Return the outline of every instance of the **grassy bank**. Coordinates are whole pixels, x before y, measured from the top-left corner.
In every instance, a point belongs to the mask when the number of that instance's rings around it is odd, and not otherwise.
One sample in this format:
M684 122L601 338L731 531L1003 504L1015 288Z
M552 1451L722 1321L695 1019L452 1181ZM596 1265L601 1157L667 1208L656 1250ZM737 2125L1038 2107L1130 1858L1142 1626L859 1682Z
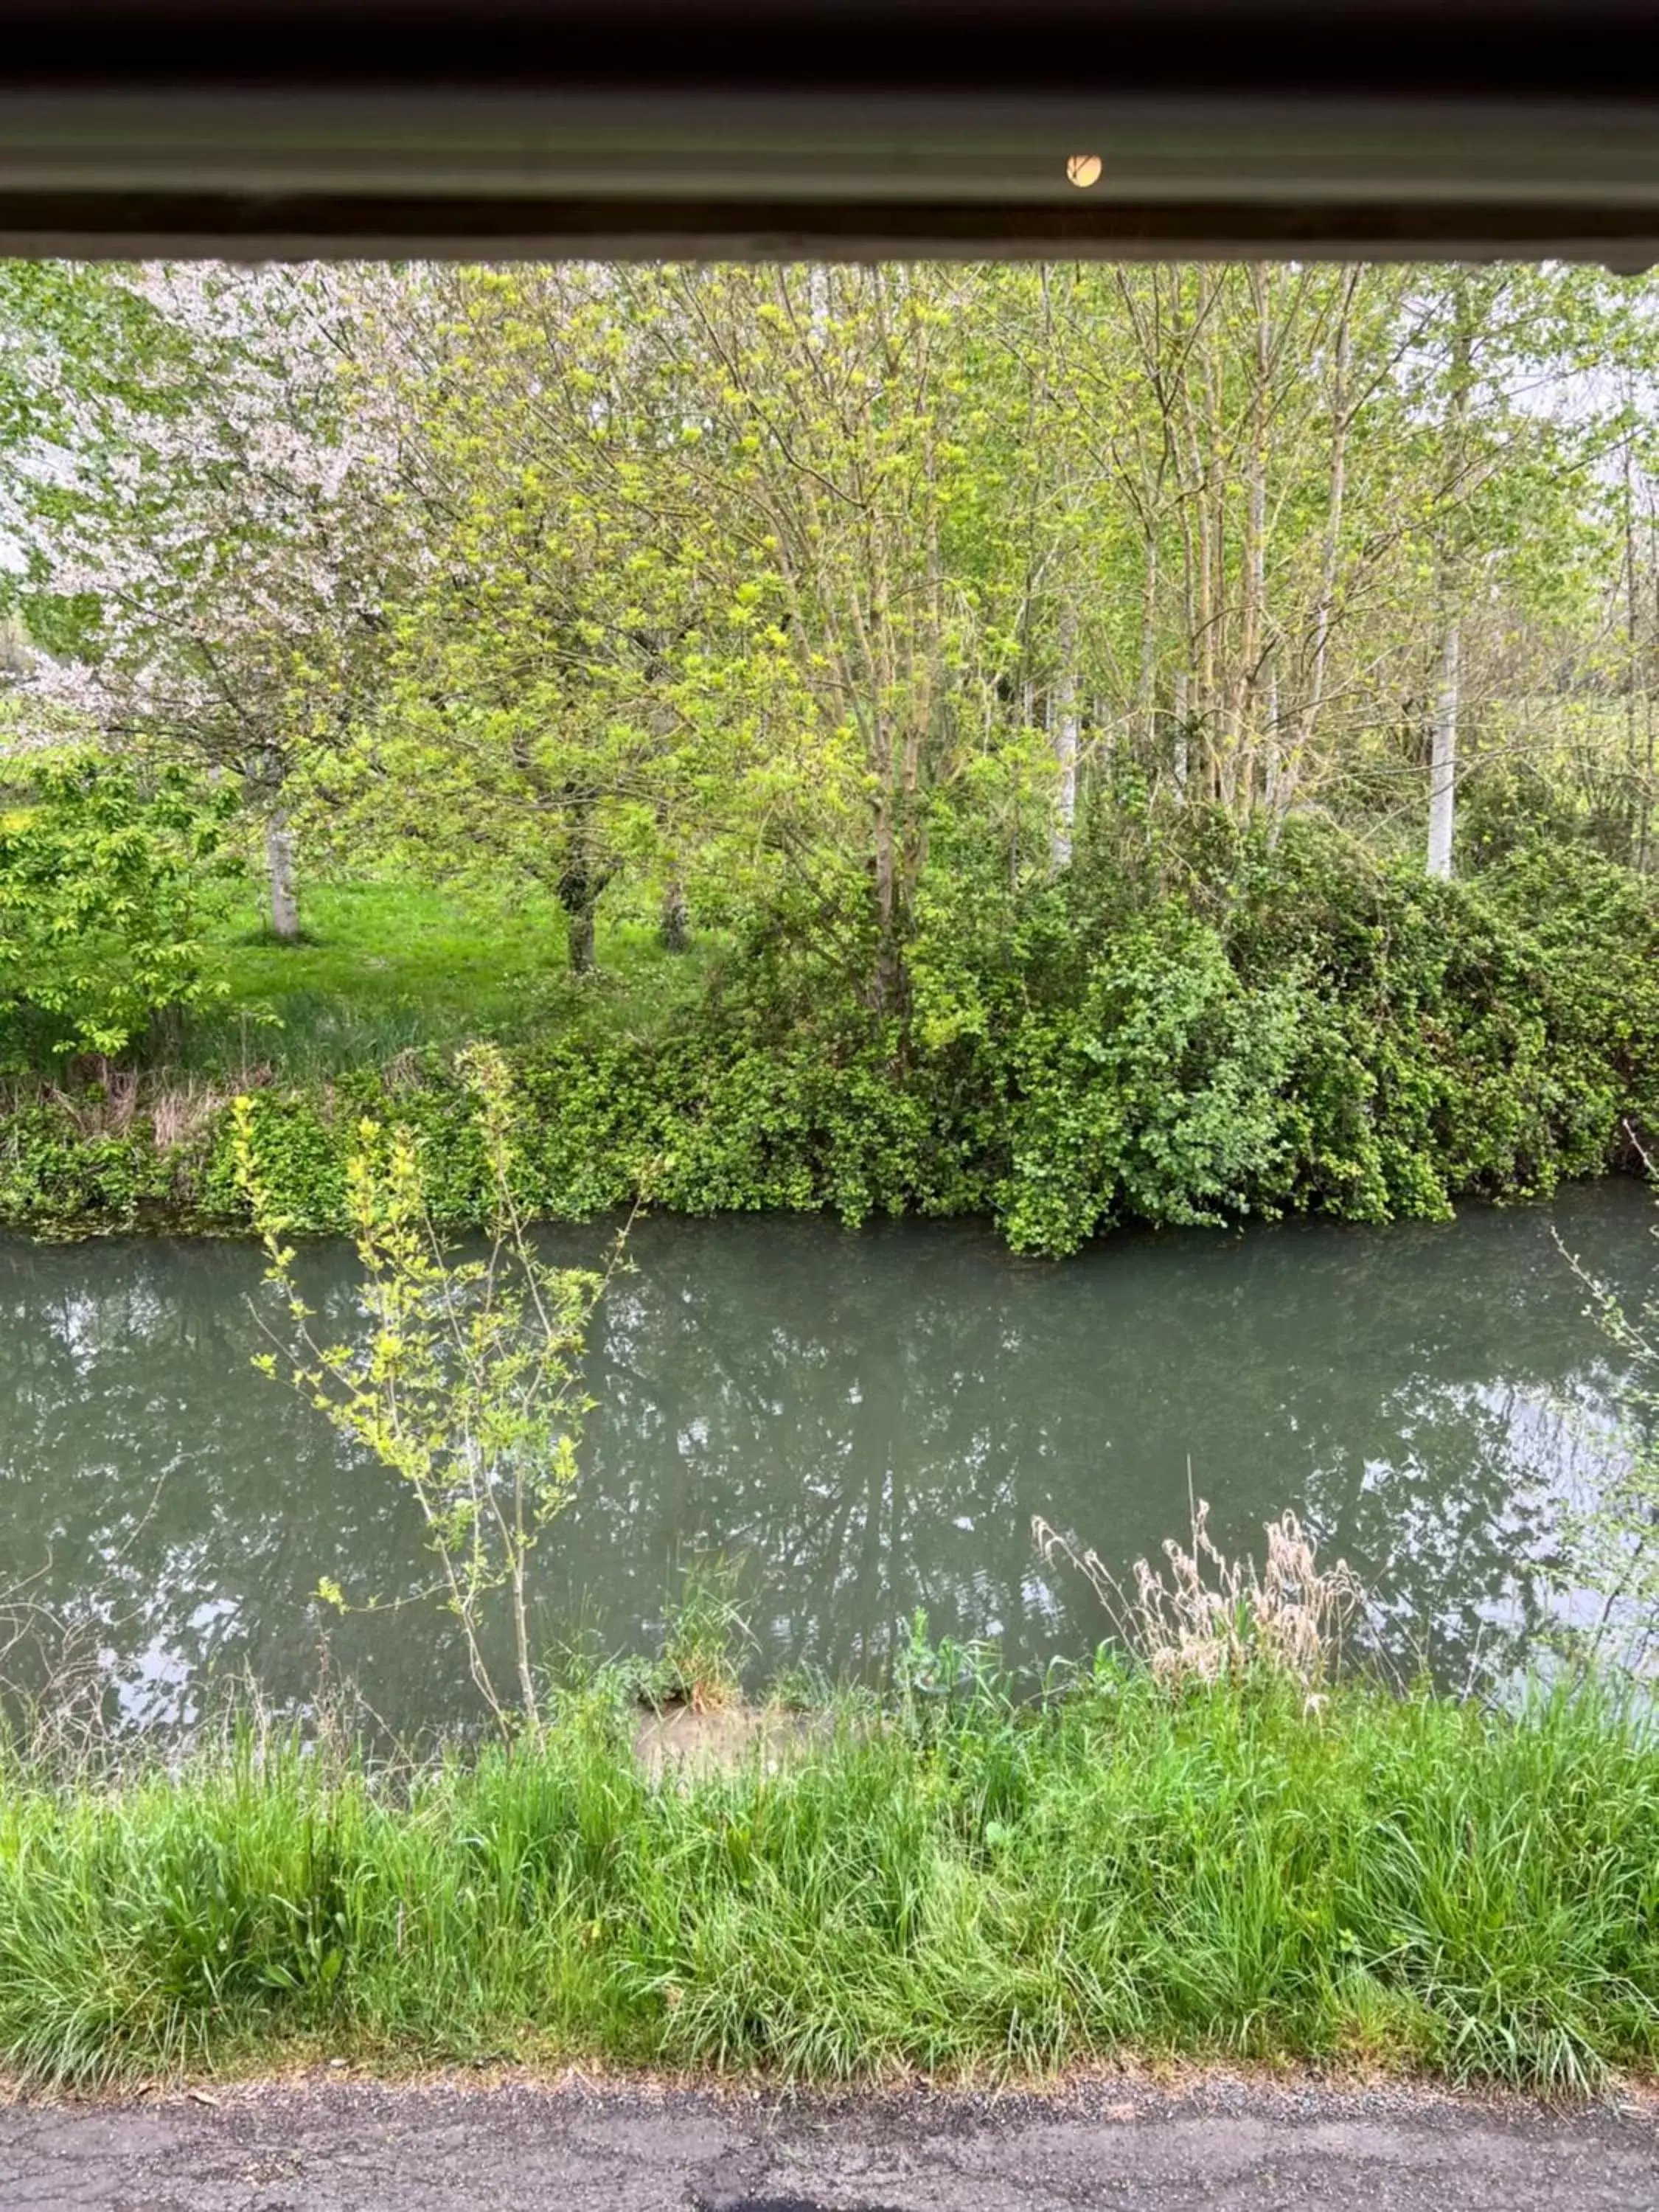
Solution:
M898 1709L763 1771L653 1783L636 1762L622 1704L592 1693L568 1707L543 1741L377 1777L355 1755L237 1737L172 1771L57 1786L14 1764L0 1798L0 2063L40 2081L91 2081L277 2058L299 2046L388 2061L570 2057L827 2080L1044 2069L1128 2049L1402 2065L1553 2088L1659 2057L1659 1748L1594 1700L1555 1698L1507 1720L1471 1705L1350 1688L1316 1708L1273 1683L1177 1695L1130 1671L1021 1712L987 1689L939 1714Z

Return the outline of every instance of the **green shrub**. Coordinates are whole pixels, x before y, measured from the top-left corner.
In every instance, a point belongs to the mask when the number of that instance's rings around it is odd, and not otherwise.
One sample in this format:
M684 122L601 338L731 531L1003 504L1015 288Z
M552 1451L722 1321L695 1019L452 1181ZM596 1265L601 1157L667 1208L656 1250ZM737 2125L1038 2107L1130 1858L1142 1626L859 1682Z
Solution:
M1659 1127L1659 907L1652 884L1583 848L1516 852L1470 883L1430 883L1414 867L1372 866L1317 826L1291 823L1273 849L1249 847L1173 887L1116 874L1015 890L942 874L920 902L907 1010L877 1016L811 960L817 996L779 945L663 1030L522 1042L507 1054L522 1136L514 1191L533 1214L580 1218L631 1202L650 1170L654 1202L682 1212L824 1208L853 1223L878 1212L988 1213L1018 1249L1060 1255L1121 1222L1212 1223L1303 1210L1364 1222L1445 1215L1460 1196L1524 1197L1607 1169L1629 1151L1625 1129ZM475 1118L449 1053L433 1051L258 1094L258 1136L275 1198L299 1227L339 1229L350 1131L363 1113L419 1139L435 1218L452 1227L483 1220L487 1176ZM76 1160L85 1116L43 1106L17 1126L0 1180L0 1218L27 1224L130 1218L137 1191L188 1220L241 1220L223 1114L155 1165L155 1121L143 1110L91 1160Z
M198 913L206 865L217 848L220 817L184 778L165 775L147 792L132 772L108 760L40 752L12 761L0 799L0 1065L20 1070L83 1054L118 1054L143 1036L158 1015L198 1003L204 996Z

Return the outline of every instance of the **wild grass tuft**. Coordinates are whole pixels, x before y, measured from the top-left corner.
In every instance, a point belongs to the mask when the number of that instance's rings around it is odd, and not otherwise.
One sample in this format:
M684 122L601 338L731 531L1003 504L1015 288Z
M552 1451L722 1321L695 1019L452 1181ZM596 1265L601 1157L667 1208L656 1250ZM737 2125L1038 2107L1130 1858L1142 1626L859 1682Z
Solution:
M698 1713L719 1711L734 1705L741 1698L743 1664L755 1648L755 1639L744 1614L739 1593L742 1560L696 1553L685 1565L679 1597L668 1607L659 1656L641 1674L637 1687L645 1701L659 1708L682 1705Z
M1262 1674L1172 1690L1144 1668L1103 1662L1062 1696L1023 1707L982 1673L945 1702L814 1733L798 1757L653 1784L636 1763L623 1703L601 1686L567 1698L543 1736L398 1770L375 1766L337 1737L308 1744L246 1724L179 1765L57 1778L14 1755L0 1779L0 2063L39 2082L96 2081L233 2064L317 2047L418 2061L565 2055L847 2082L913 2069L933 2075L1024 2073L1133 2048L1404 2066L1560 2090L1659 2057L1659 1746L1596 1692L1553 1692L1504 1717L1471 1705L1338 1684L1313 1711L1294 1682Z
M1264 1671L1312 1692L1341 1668L1348 1634L1366 1613L1365 1592L1345 1560L1322 1568L1315 1539L1288 1510L1266 1526L1265 1564L1223 1555L1208 1533L1208 1502L1192 1502L1188 1546L1166 1539L1164 1569L1155 1569L1144 1557L1134 1563L1134 1595L1128 1596L1094 1549L1079 1552L1039 1516L1032 1522L1033 1542L1048 1564L1062 1559L1089 1583L1123 1646L1139 1655L1156 1678L1171 1686L1237 1680Z

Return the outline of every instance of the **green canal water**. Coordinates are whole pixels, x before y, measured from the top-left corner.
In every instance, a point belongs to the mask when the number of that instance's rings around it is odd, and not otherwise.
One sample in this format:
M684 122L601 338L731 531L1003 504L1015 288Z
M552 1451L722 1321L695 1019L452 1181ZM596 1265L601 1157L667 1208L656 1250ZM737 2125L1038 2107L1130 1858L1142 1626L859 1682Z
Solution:
M1105 1628L1090 1592L1034 1556L1029 1526L1039 1513L1127 1571L1187 1524L1189 1477L1223 1544L1259 1549L1263 1521L1290 1506L1364 1577L1398 1648L1455 1680L1486 1658L1523 1650L1549 1613L1553 1522L1562 1499L1606 1467L1614 1373L1551 1231L1631 1297L1647 1288L1658 1255L1649 1194L1618 1179L1525 1210L1469 1209L1456 1223L1368 1230L1320 1224L1116 1237L1060 1266L1018 1261L977 1226L900 1224L848 1233L811 1218L647 1221L592 1342L583 1489L538 1562L536 1617L545 1644L620 1653L652 1648L678 1574L700 1547L734 1555L759 1677L799 1661L839 1674L875 1674L917 1607L939 1635L993 1637L1017 1668L1088 1651ZM324 1617L312 1601L322 1577L381 1602L420 1591L431 1575L410 1501L285 1388L257 1374L260 1258L234 1243L134 1241L46 1247L0 1242L0 1581L96 1656L113 1715L135 1726L188 1721L213 1689L251 1679L279 1710L303 1709L323 1678L349 1677L386 1723L402 1731L462 1721L476 1711L454 1635L423 1601L367 1617ZM307 1253L302 1277L314 1304L343 1319L352 1305L352 1255L326 1244ZM595 1231L550 1239L560 1256L591 1256Z

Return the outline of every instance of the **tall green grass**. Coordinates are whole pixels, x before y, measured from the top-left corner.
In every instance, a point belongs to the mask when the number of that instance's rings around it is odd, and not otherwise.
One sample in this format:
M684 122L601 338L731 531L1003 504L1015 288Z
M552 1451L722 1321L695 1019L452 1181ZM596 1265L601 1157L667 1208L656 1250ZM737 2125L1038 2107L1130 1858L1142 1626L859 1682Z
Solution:
M649 1783L633 1758L626 1712L601 1696L573 1701L544 1741L378 1774L357 1754L239 1732L177 1769L53 1785L14 1760L0 1793L0 2063L37 2081L85 2082L252 2062L303 2045L392 2061L577 2056L844 2082L914 2069L932 2075L1039 2070L1127 2048L1402 2064L1553 2089L1589 2085L1610 2065L1650 2066L1659 2051L1659 1747L1601 1700L1559 1694L1509 1718L1468 1705L1351 1687L1316 1709L1272 1683L1175 1694L1129 1671L1026 1711L984 1686L939 1714L855 1720L773 1770Z

